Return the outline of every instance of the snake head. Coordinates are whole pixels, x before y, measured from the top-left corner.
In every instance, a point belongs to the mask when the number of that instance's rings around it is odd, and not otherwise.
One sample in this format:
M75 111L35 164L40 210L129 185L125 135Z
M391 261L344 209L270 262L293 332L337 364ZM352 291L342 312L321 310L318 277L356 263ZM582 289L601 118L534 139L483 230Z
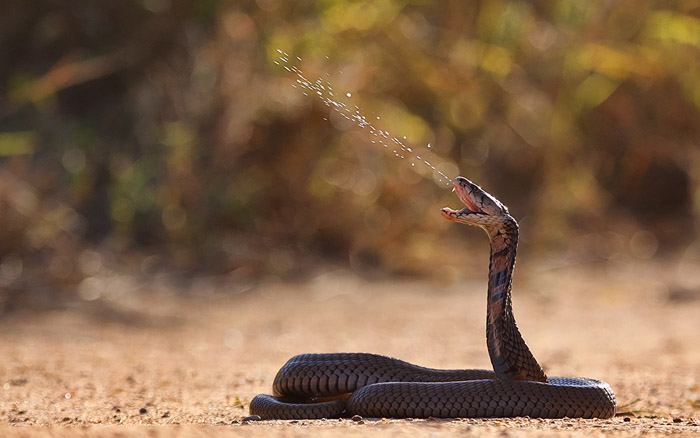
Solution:
M459 176L454 180L454 190L461 201L464 203L465 207L459 210L454 210L448 207L441 209L442 216L449 220L475 226L488 227L511 218L507 207L480 187L466 178Z

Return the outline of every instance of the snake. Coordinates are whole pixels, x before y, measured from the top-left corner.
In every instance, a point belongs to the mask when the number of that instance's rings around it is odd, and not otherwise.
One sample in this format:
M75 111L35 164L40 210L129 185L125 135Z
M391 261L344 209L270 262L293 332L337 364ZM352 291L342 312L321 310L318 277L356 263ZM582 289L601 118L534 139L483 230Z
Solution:
M578 377L548 377L524 341L513 315L511 293L519 231L517 223L505 205L473 182L461 176L454 179L454 191L465 207L457 211L447 207L441 209L442 216L451 221L482 228L490 239L490 257L487 294L486 343L493 370L472 369L452 370L427 368L382 355L367 353L308 353L294 356L279 370L273 382L273 395L261 394L254 397L249 404L250 415L264 419L313 419L358 416L369 418L468 418L528 416L534 418L610 418L616 414L616 399L611 387L605 381Z

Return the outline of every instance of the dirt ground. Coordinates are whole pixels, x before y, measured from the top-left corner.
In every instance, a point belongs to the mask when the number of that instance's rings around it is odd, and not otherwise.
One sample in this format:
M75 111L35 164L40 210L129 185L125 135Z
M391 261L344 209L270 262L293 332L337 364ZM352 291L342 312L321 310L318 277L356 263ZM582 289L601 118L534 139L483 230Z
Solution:
M577 436L700 435L700 275L695 268L671 263L549 267L544 265L517 267L514 300L516 319L530 347L549 375L583 376L607 380L617 394L619 414L610 420L474 419L434 420L351 419L310 421L245 421L248 403L256 393L268 392L277 369L292 355L303 352L364 351L385 354L426 366L445 368L489 368L484 336L485 314L485 271L447 284L421 280L367 280L339 270L328 270L305 283L291 284L273 280L251 285L234 278L199 278L184 286L167 278L143 284L119 275L94 280L101 293L85 293L69 307L38 313L16 312L0 318L0 437L99 437L130 436L167 437L348 435L409 436Z

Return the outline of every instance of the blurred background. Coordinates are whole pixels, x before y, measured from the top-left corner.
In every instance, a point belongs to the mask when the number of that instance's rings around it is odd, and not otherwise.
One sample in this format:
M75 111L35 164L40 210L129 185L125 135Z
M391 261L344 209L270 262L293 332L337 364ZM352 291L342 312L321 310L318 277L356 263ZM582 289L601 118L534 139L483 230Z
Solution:
M192 278L225 277L231 290L241 290L265 280L300 281L331 265L363 275L428 277L445 284L469 274L472 265L485 270L488 244L483 233L449 223L439 216L440 206L462 207L441 176L427 166L413 165L372 141L374 137L299 87L294 74L284 69L279 49L311 80L321 78L385 130L425 155L446 176L466 175L503 201L521 224L521 252L544 265L646 263L661 259L695 267L700 260L700 247L695 243L700 210L700 0L490 1L327 0L286 2L281 0L128 0L122 1L4 0L0 26L0 312L57 305L68 300L98 301L106 292L167 274L175 284L191 284Z

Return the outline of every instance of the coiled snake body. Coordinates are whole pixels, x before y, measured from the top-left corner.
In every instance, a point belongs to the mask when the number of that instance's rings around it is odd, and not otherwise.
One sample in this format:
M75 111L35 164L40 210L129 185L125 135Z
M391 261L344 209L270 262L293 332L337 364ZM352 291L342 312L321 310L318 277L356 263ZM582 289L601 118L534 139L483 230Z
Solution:
M268 419L328 418L357 414L367 417L423 418L492 417L525 416L547 418L577 417L588 418L610 418L616 411L615 396L608 384L598 380L568 377L547 377L523 340L512 313L511 287L518 237L518 225L502 203L466 178L457 177L454 184L456 193L465 206L462 210L442 209L442 215L449 220L481 227L489 235L491 246L488 288L486 333L488 350L494 370L441 370L425 368L384 356L364 353L303 354L291 358L278 373L273 384L274 396L260 394L250 402L250 413Z

